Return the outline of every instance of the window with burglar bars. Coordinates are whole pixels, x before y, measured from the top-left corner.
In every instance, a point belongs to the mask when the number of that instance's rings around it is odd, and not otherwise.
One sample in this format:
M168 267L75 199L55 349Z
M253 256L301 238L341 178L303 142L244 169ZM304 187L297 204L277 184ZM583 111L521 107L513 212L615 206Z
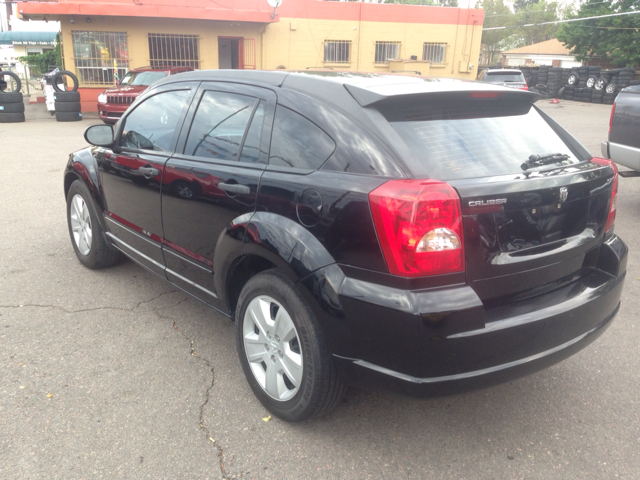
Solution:
M400 58L400 42L390 42L376 41L375 46L375 64L388 64L390 59L396 59Z
M77 75L81 85L114 85L119 77L121 80L128 70L128 49L126 32L72 31L73 56Z
M435 64L439 64L444 63L445 59L446 48L446 44L442 43L423 43L423 54L422 58L424 61L428 61Z
M168 66L175 67L188 66L199 70L199 35L161 34L151 33L148 35L150 62L150 66L155 67Z
M351 50L351 41L347 40L326 40L324 43L324 63L341 64L348 64L351 60L350 56Z

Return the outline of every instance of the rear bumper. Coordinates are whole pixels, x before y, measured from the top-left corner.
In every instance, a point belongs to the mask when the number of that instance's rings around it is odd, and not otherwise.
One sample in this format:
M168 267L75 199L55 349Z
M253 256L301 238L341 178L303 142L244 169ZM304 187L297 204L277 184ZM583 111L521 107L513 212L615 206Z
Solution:
M602 245L597 268L590 268L542 295L491 307L483 305L468 286L409 292L384 292L349 277L340 282L339 293L331 304L335 308L339 299L341 313L330 319L326 317L326 307L323 319L336 362L349 383L369 387L382 387L412 394L438 394L478 388L506 381L543 369L572 355L592 342L607 328L618 311L626 270L627 246L615 235ZM328 275L326 283L337 284L335 272Z
M612 142L601 142L601 151L604 157L612 160L617 163L625 166L636 171L640 171L640 148L634 147Z
M444 395L479 389L506 382L540 371L562 361L580 351L598 338L609 327L619 308L619 303L612 313L602 322L583 334L562 344L542 352L510 362L467 372L437 377L415 377L391 370L365 361L337 356L335 358L344 377L350 384L362 387L377 389L382 388L415 396Z

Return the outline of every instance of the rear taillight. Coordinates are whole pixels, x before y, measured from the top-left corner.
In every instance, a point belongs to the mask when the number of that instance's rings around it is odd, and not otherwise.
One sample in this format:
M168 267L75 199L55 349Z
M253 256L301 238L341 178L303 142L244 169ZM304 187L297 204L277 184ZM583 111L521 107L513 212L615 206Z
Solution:
M392 180L380 186L368 195L375 225L387 265L392 274L408 277L415 277L464 271L464 251L460 199L456 191L447 183L431 180Z
M614 117L616 106L615 101L614 104L613 104L610 116L609 129L608 133L610 134L611 133L612 123Z
M605 232L610 232L614 228L617 205L618 181L618 170L616 164L612 160L601 158L595 157L591 159L591 162L598 164L612 167L614 172L613 180L612 185L612 191L609 210L607 221L605 228Z
M530 90L527 88L529 87L525 85L517 88L523 90L527 91Z

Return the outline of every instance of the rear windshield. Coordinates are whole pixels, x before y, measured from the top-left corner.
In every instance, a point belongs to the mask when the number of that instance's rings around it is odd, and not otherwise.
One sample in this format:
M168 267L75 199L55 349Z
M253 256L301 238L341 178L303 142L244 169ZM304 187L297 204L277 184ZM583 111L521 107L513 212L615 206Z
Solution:
M530 104L511 104L504 102L470 100L466 102L431 104L424 104L402 107L391 107L381 111L407 145L413 158L412 169L416 175L443 180L460 179L522 173L521 164L533 154L542 155L553 153L569 154L568 164L580 162L569 148ZM546 165L541 168L551 168L555 165Z
M510 82L525 83L525 79L522 73L518 71L519 72L487 72L484 77L482 81L489 82L503 82L507 83Z

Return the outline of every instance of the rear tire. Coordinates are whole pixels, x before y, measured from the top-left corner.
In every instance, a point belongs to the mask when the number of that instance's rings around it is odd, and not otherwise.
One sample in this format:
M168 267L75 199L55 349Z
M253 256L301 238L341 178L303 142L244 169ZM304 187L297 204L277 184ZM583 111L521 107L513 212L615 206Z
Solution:
M2 98L0 98L0 115L8 113L21 113L25 111L25 106L23 102L17 103L9 103L5 104L1 102Z
M57 112L57 110L55 114L57 122L66 122L81 121L82 119L82 114L79 112Z
M579 76L577 73L571 73L567 79L567 83L568 85L577 86L579 82L580 77Z
M77 113L81 112L81 106L80 102L55 102L55 112L72 112Z
M72 89L68 91L76 92L78 88L79 84L78 79L75 74L69 71L65 70L61 70L54 75L52 81L52 86L56 92L65 92L65 90L61 90L58 85L58 80L62 80L62 76L66 76L70 77L74 84Z
M18 75L12 72L8 71L0 71L0 79L1 81L4 76L8 76L10 77L14 80L16 84L16 88L10 93L20 93L20 92L22 85L21 80Z
M246 284L239 297L235 318L238 354L247 380L255 395L270 412L286 421L299 422L311 419L327 413L337 406L346 392L346 385L338 373L320 327L311 309L290 279L277 270L269 270L253 276Z
M0 91L0 103L5 105L15 103L20 103L24 104L24 98L22 92L8 92L10 93Z
M119 261L122 253L111 248L107 243L104 232L99 222L97 212L90 193L85 184L79 180L75 180L69 189L67 196L67 213L68 227L72 245L79 261L88 268L93 269L105 268L113 265Z
M603 91L608 84L609 82L606 78L602 77L601 77L596 80L596 81L594 85L594 89L598 91Z
M0 114L0 123L16 123L25 122L25 114L26 113L23 112L19 113L6 113Z
M54 99L56 103L80 102L80 93L72 91L68 91L64 92L54 92Z

